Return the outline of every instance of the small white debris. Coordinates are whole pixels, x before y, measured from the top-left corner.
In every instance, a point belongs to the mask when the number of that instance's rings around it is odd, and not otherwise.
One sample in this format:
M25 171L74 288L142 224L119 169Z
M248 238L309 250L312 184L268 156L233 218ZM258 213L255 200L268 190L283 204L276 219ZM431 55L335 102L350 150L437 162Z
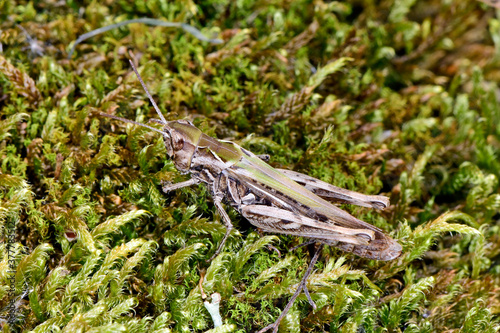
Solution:
M222 325L222 320L219 309L219 305L221 300L221 296L219 293L215 293L211 295L212 301L212 303L208 302L209 301L204 301L204 305L207 310L210 314L214 323L214 327L216 328Z

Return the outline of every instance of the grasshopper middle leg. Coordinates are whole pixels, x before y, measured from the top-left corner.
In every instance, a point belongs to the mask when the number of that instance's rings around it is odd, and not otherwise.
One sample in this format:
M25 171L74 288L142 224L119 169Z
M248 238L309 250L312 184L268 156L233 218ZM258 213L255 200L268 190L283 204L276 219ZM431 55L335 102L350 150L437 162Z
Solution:
M211 258L208 260L210 261L214 259L222 250L228 237L229 237L230 233L233 228L233 226L229 216L222 205L221 201L223 200L219 196L215 196L214 199L214 203L219 213L226 228L226 232L218 248Z
M218 248L211 258L207 261L213 260L222 250L233 228L233 226L230 218L226 211L222 205L222 199L224 198L224 194L228 191L228 186L229 180L227 176L221 173L213 182L213 187L212 187L214 203L222 219L223 224L226 228L226 232Z

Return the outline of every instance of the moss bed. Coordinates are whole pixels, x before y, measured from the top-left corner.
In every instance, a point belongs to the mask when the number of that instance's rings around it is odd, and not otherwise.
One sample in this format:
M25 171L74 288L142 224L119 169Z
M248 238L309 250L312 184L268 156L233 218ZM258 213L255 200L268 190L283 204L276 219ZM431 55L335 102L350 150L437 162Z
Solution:
M99 116L101 111L145 123L156 115L128 63L130 50L143 78L167 120L188 119L210 136L235 142L257 154L269 154L272 167L292 169L354 191L390 196L391 206L381 212L342 204L348 212L386 231L403 246L403 254L397 260L386 262L364 259L331 247L324 248L307 285L318 308L314 311L302 294L282 323L279 332L498 332L500 325L500 158L500 21L496 1L386 0L321 1L180 0L34 1L0 0L0 326L7 332L254 332L275 321L295 290L312 256L312 247L288 251L305 240L297 237L261 233L233 209L227 208L235 227L222 253L209 263L225 232L209 194L202 185L163 194L160 184L188 180L169 160L160 134ZM136 18L152 18L184 26L169 27L132 23L84 40L67 56L78 37L95 29ZM223 325L216 328L203 302L211 302L215 293L221 294L220 315ZM194 27L209 39L220 39L220 44L199 39Z

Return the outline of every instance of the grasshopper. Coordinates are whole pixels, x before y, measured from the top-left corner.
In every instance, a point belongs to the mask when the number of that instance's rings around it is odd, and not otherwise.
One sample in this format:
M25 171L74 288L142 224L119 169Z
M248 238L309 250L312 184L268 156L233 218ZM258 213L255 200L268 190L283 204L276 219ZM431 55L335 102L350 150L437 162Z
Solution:
M293 296L275 323L266 327L258 332L264 332L270 329L277 333L279 323L288 311L299 294L303 290L312 306L316 308L305 285L324 243L366 258L380 260L393 260L401 254L402 248L400 244L384 233L381 229L358 219L332 204L331 202L347 203L372 208L383 209L389 205L389 198L378 195L366 195L340 188L301 173L282 169L275 169L265 162L268 156L258 156L230 141L219 140L208 136L187 120L167 121L164 117L153 99L132 61L129 59L131 65L160 119L149 120L164 126L161 130L147 125L101 112L103 116L145 127L160 133L163 137L166 149L175 166L181 173L191 173L191 179L179 183L163 186L163 191L167 192L200 183L205 184L211 193L215 205L226 228L226 232L212 259L220 253L233 227L230 219L222 204L223 199L256 227L266 232L292 235L310 238L308 244L315 243L319 244L306 272Z

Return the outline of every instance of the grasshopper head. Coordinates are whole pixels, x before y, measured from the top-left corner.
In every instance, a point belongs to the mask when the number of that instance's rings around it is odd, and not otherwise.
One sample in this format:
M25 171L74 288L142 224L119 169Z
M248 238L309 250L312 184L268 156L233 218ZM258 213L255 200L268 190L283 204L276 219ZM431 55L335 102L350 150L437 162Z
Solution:
M185 120L170 121L163 123L159 120L152 120L163 125L163 132L164 141L167 153L174 162L177 168L182 171L188 171L190 166L192 157L195 151L201 136L202 132L191 123Z
M170 157L174 157L180 151L184 149L186 145L188 146L192 145L195 146L197 145L202 134L201 130L197 128L190 122L186 120L169 121L165 123L158 119L150 119L150 121L163 125L163 129L162 133L164 138L165 145L167 152Z

